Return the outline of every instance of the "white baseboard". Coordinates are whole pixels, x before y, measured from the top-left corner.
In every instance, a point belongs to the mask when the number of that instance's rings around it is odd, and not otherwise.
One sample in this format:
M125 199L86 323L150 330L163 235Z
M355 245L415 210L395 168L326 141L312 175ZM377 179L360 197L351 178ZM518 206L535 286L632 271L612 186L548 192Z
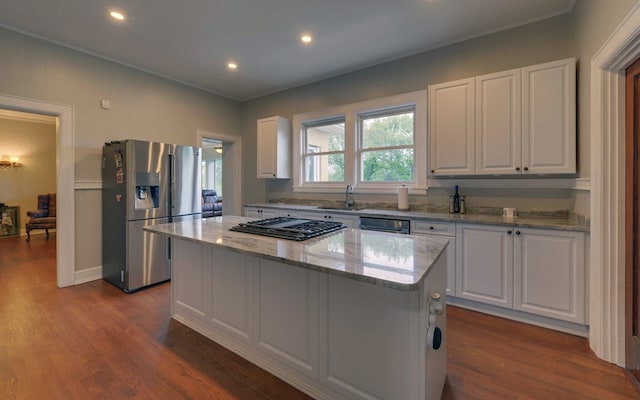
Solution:
M75 271L74 285L78 285L84 283L97 280L102 279L102 265L91 268L85 269L79 271Z
M450 305L496 316L550 329L583 337L588 337L589 326L545 317L510 309L507 309L456 297L451 297L447 296L447 304Z

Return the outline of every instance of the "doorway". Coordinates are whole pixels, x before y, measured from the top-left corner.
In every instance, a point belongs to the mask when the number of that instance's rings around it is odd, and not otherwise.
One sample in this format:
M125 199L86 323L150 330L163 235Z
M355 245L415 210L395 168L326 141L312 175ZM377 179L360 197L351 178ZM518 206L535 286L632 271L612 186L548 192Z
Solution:
M18 235L25 236L26 224L29 220L27 214L28 210L35 210L38 206L38 196L56 192L56 134L57 118L47 115L0 109L0 171L0 213L2 217L0 223L0 238ZM33 233L37 235L44 233L44 229L36 229Z
M222 208L224 215L242 215L241 191L242 173L241 152L242 154L241 142L241 138L239 137L198 130L197 133L197 141L203 149L203 163L205 158L210 158L213 162L206 167L211 169L206 171L203 167L203 178L208 180L208 182L202 182L213 189L218 185L219 191L216 189L224 199Z
M223 162L224 154L222 141L204 138L201 145L202 149L202 176L203 218L217 216L221 216L224 211L222 201L224 193L222 188L223 176Z
M626 71L625 100L626 107L625 114L625 125L626 135L625 146L626 150L625 159L625 216L625 266L625 348L626 368L636 387L640 389L640 136L640 60L636 60Z
M0 95L0 108L4 109L52 116L57 117L56 136L56 182L57 204L56 251L56 263L57 287L72 286L75 282L75 227L74 168L73 137L73 107L59 104L4 95Z

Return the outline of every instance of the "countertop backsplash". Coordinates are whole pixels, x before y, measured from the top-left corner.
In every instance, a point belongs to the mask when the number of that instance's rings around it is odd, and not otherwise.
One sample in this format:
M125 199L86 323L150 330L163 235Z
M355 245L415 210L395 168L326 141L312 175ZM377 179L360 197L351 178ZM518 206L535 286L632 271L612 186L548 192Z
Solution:
M582 225L589 225L590 221L589 216L579 214L571 210L553 210L531 209L516 209L517 216L522 218L559 219L574 221ZM344 205L342 201L331 200L288 198L277 198L268 200L272 204L309 206L318 207L338 207ZM472 202L467 202L466 214L473 215L503 216L503 207L478 206L474 206ZM418 204L410 202L410 211L440 214L445 214L449 213L448 205L440 204ZM392 202L369 202L356 199L355 207L377 210L382 210L397 211L397 204Z

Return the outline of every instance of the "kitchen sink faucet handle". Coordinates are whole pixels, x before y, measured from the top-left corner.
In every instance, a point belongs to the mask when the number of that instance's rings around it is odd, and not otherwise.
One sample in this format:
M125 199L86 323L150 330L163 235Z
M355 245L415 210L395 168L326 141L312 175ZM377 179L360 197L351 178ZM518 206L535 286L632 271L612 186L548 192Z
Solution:
M353 188L351 184L347 184L345 194L345 203L346 207L352 207L355 203L352 197L353 192Z

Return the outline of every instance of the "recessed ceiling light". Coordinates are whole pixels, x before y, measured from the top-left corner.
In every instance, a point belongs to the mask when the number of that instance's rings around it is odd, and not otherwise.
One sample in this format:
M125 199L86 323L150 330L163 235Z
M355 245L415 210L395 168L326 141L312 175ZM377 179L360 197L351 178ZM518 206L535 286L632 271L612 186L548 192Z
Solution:
M234 62L229 62L227 65L228 69L232 70L236 70L237 68L237 64Z
M124 14L120 13L122 12L115 11L111 11L110 14L111 17L117 20L121 21L125 19Z
M313 41L313 37L309 34L303 34L300 38L301 41L306 44L311 42Z

